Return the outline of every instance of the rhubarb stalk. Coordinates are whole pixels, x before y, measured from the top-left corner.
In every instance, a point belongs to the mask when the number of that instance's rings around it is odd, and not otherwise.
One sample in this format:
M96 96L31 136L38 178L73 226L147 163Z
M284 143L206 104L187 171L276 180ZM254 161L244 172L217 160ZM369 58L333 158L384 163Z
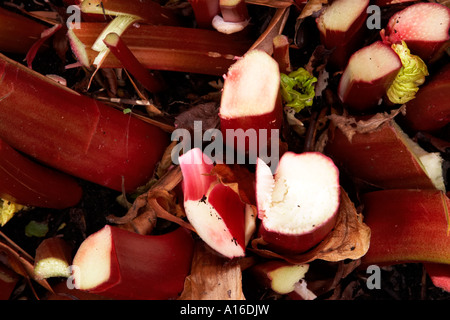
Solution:
M103 41L118 60L123 64L124 68L130 72L146 89L153 93L161 90L162 86L160 82L145 69L118 34L114 33L109 33Z
M278 64L273 58L263 51L251 50L230 67L225 79L219 113L221 129L227 145L242 154L250 153L250 157L258 156L257 152L252 151L254 146L259 146L259 150L272 145L272 133L280 129L283 117L283 111L280 90L280 76ZM245 142L248 133L255 133L256 141Z
M179 157L180 166L183 176L183 180L184 206L187 218L203 241L220 254L228 258L241 257L245 255L246 240L245 237L245 224L246 206L241 200L238 193L229 186L222 184L212 172L214 166L211 160L198 148L194 148Z
M0 8L0 51L5 52L18 53L25 54L30 48L40 37L42 32L47 29L45 25L28 18L22 15Z
M53 277L63 277L67 278L71 276L70 267L73 258L71 254L72 248L63 238L57 237L51 237L43 240L36 249L34 264L34 271L37 279L45 279Z
M156 164L160 159L169 142L167 134L158 128L73 91L3 56L0 56L0 137L11 146L52 167L73 175L119 191L129 192L146 183L152 175Z
M82 195L82 190L76 181L71 177L43 166L35 162L24 156L12 148L0 138L0 198L9 201L26 206L33 206L60 209L70 207L78 203Z
M320 32L320 38L325 47L333 51L329 59L329 63L333 68L342 69L344 68L351 54L358 49L358 47L362 42L365 28L364 24L367 18L367 8L369 4L369 0L360 1L348 0L336 0L322 10L319 16L316 20L317 26Z
M188 0L194 12L196 22L199 28L208 29L212 28L212 21L214 17L220 13L219 0Z
M450 263L450 251L449 222L450 200L442 191L430 190L397 189L371 192L363 195L363 199L365 223L371 228L370 248L362 260L363 264L395 264L409 262L417 262Z
M433 132L443 128L450 122L450 105L448 102L448 94L450 91L450 64L446 64L441 70L431 77L419 91L414 99L406 103L406 112L404 116L405 123L411 129L415 131L424 131Z
M442 164L443 160L438 153L429 153L423 149L403 132L396 122L389 117L389 116L376 115L365 121L357 121L354 117L332 116L333 125L329 132L329 139L325 148L325 153L331 157L339 167L346 171L352 177L376 187L388 189L403 188L416 188L445 190L443 177Z
M222 76L235 61L235 57L242 56L251 45L250 41L231 35L225 35L215 31L202 29L162 26L142 25L138 28L130 27L120 36L140 63L146 68L152 70L165 70L206 74ZM81 29L71 29L68 34L72 50L80 62L89 68L99 53L91 48L106 25L99 23L81 23ZM101 64L102 68L119 68L123 65L112 55L107 55ZM170 56L167 52L171 52Z
M159 235L141 235L108 225L91 235L80 245L73 261L73 273L75 288L115 299L135 299L152 300L175 299L182 292L185 279L189 272L193 255L194 241L189 231L181 227L167 233Z

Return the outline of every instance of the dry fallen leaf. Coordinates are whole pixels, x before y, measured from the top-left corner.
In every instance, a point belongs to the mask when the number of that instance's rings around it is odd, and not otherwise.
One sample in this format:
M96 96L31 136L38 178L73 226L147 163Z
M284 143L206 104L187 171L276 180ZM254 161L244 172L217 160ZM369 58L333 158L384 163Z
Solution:
M192 262L191 273L186 279L184 289L179 300L245 300L242 288L242 271L238 260L231 260L222 257L215 253L202 241L197 241Z

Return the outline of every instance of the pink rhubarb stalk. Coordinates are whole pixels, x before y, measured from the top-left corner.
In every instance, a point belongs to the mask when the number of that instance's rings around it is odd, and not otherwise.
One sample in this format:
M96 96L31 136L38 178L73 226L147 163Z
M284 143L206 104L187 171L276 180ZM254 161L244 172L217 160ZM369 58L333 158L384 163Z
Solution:
M66 175L43 166L35 162L24 156L12 148L0 138L0 198L26 206L42 207L60 209L73 206L78 203L82 195L82 189L72 177Z
M258 217L261 221L259 234L273 252L293 254L305 252L313 247L323 240L334 227L340 202L339 171L331 159L321 153L309 152L298 154L286 151L281 158L274 176L268 166L258 158L256 173L256 190Z
M358 50L351 56L349 61L340 80L338 90L338 95L343 104L351 111L357 113L361 113L371 111L381 103L386 95L387 90L391 85L402 66L401 60L394 50L390 46L378 41L370 45Z
M397 189L371 192L364 195L363 199L365 223L371 228L370 248L362 260L363 265L376 264L384 265L411 262L417 262L450 263L449 213L450 209L450 200L442 191L431 190Z
M241 200L238 193L229 186L222 184L212 172L214 166L211 160L198 148L194 148L179 157L180 166L183 176L183 180L182 184L184 196L184 206L187 218L203 241L220 254L228 258L241 257L245 255L245 248L246 244L245 233L245 224L246 206Z
M1 55L0 58L0 137L11 146L52 167L86 180L120 191L134 191L137 187L145 184L152 175L156 164L160 159L169 142L168 135L159 128L132 117L90 98L77 93Z
M387 25L386 30L381 33L384 41L391 44L398 43L405 41L412 54L420 56L425 61L433 61L441 57L445 49L449 46L450 42L449 30L450 26L450 8L438 3L433 3L421 2L409 6L393 15L390 19Z
M75 287L78 289L111 298L118 299L133 299L152 300L175 299L183 289L185 279L189 272L193 255L194 243L191 232L179 226L175 231L159 235L142 235L127 231L117 227L106 225L102 229L91 235L81 244L74 258L72 267Z
M271 145L272 131L279 130L282 124L283 112L280 90L280 73L278 63L264 51L252 50L231 66L225 78L219 113L221 129L226 143L229 147L234 148L241 154L249 153L254 146L267 147ZM246 142L246 136L255 133L256 141Z

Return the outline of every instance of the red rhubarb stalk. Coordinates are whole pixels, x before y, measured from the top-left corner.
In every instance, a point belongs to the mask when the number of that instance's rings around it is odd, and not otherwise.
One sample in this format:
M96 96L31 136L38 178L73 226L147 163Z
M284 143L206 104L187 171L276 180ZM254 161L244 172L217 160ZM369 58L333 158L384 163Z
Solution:
M220 183L217 177L211 173L214 167L211 160L198 148L194 148L179 157L180 166L183 176L183 180L184 206L187 218L203 241L213 249L222 255L229 258L240 257L244 256L246 243L245 234L245 220L246 206L241 200L238 193L229 186Z
M231 66L225 78L219 113L221 129L226 143L229 147L234 148L241 154L250 153L253 157L258 152L251 148L258 146L267 147L271 145L272 131L280 129L283 117L283 113L280 90L280 75L278 63L264 51L252 50ZM255 133L256 140L246 143L246 134Z
M367 8L369 4L369 0L360 1L346 0L336 0L324 9L316 20L317 26L320 32L321 41L326 48L333 51L329 59L329 64L338 69L344 69L351 54L358 49L358 46L362 43L365 27L364 25L367 18Z
M449 44L450 12L450 8L438 3L425 3L413 4L402 10L394 14L390 19L387 25L386 30L381 33L384 40L390 44L401 43L402 40L406 42L412 53L419 56L426 61L433 61L440 58Z
M340 199L339 171L331 159L321 153L309 152L298 154L286 151L281 158L274 176L268 166L263 161L258 160L256 171L256 189L258 216L261 221L259 233L272 251L280 253L302 253L312 248L325 238L335 225Z
M230 35L222 34L216 31L203 29L162 26L142 25L138 28L130 27L120 36L142 65L151 70L165 70L206 74L222 76L235 61L235 57L242 56L252 44L244 39ZM93 62L98 53L90 48L107 25L98 23L81 23L81 29L71 29L68 34L71 41L72 50L80 62L89 67ZM100 67L107 68L119 68L123 65L112 55L107 55Z
M330 129L328 141L324 151L328 155L335 161L338 166L344 170L353 178L379 188L391 189L400 188L445 189L443 178L442 159L439 153L430 153L424 150L404 133L394 120L382 119L375 115L370 120L357 122L353 117L342 117L333 118L337 128Z
M397 189L371 192L363 195L363 199L365 223L371 228L370 248L362 259L362 263L366 265L373 264L383 265L410 262L429 262L450 264L449 214L450 208L450 200L442 191L430 190Z
M353 112L357 113L371 111L381 103L386 94L386 92L393 82L402 65L400 58L391 47L379 41L376 42L357 51L351 56L349 61L339 82L338 95L341 101Z
M289 47L289 41L286 35L281 34L273 37L273 51L272 55L279 65L280 71L282 73L288 74L292 72L292 68L290 60Z
M212 21L214 17L220 13L219 0L188 0L193 10L197 24L198 28L209 29L212 27Z
M449 99L450 85L450 64L447 64L420 89L415 98L406 104L406 113L404 117L406 123L413 131L425 131L432 132L440 129L447 125L450 121L450 104L448 103Z
M116 190L129 192L146 183L152 175L156 164L160 159L169 142L168 135L160 129L73 91L3 56L0 56L0 137L12 147L25 153L52 167L81 178Z
M60 209L73 206L78 203L82 195L82 189L72 177L66 175L43 166L35 162L24 156L12 148L0 138L0 198L17 203L22 205Z
M147 70L145 68L137 59L125 43L120 36L115 33L110 33L105 37L104 42L117 59L122 63L124 68L130 72L145 88L151 92L156 92L161 90L162 86L160 82Z
M40 23L19 14L0 8L0 51L5 52L18 53L22 54L26 53L35 42L40 38L41 34L47 27Z
M115 299L133 299L152 300L175 299L183 289L185 279L189 272L193 254L194 241L189 231L181 227L171 232L160 235L142 235L127 231L117 227L106 225L102 229L91 235L81 244L74 258L72 268L75 288Z

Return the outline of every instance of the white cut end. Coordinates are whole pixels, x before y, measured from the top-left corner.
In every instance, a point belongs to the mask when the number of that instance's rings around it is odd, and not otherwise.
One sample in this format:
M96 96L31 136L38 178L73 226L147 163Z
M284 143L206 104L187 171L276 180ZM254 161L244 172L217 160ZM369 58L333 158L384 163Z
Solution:
M211 23L212 25L218 32L226 34L231 34L239 32L245 29L245 27L249 24L249 20L247 20L240 22L230 22L224 21L222 17L220 15L216 15L213 19Z
M295 290L295 286L300 280L304 278L305 275L309 268L309 264L301 264L297 265L286 266L278 268L270 273L270 277L272 278L272 282L271 286L274 291L281 294L287 294Z
M235 240L231 235L230 231L214 207L207 201L188 200L184 202L185 211L189 221L195 228L196 231L200 238L204 240L211 248L229 258L244 256L245 252L244 250Z
M112 239L111 230L109 226L105 226L104 228L93 234L83 241L76 254L73 261L73 271L74 281L77 288L84 290L92 289L105 282L110 278Z
M322 154L314 152L304 153L298 155L291 152L286 152L281 159L275 175L275 183L272 195L272 199L270 207L265 211L263 219L264 227L268 230L285 234L290 234L295 235L307 233L312 231L333 217L338 210L339 204L340 187L339 182L339 171L331 159Z
M278 63L273 58L263 51L257 50L252 50L231 66L225 79L220 110L221 117L228 118L234 118L266 114L272 112L275 108L280 86L280 76Z
M351 26L358 18L362 13L365 13L369 4L369 0L334 0L332 4L325 9L318 19L318 27L324 34L328 30L340 31L344 32L348 30Z
M262 160L259 158L257 159L256 174L256 181L257 179L256 188L256 199L258 211L259 218L262 219L266 210L269 208L272 200L272 194L275 182L272 172L268 165Z
M408 7L392 16L389 22L389 29L391 30L391 34L396 33L400 34L401 39L408 40L439 41L449 38L450 10L446 6L433 3L418 3Z
M438 152L430 153L425 150L418 144L414 141L393 121L394 128L396 129L397 133L401 139L416 158L420 165L432 182L436 189L444 191L446 190L444 181L442 165L443 163L443 159Z
M392 48L378 41L355 52L351 57L340 81L341 84L349 84L355 81L370 83L380 79L402 67L401 61L398 56ZM340 85L338 94L341 98L346 96L346 91L350 89L352 85Z
M48 258L39 261L35 266L34 269L35 274L38 279L45 279L53 277L66 277L66 278L70 277L70 270L69 266L67 262L57 258Z

